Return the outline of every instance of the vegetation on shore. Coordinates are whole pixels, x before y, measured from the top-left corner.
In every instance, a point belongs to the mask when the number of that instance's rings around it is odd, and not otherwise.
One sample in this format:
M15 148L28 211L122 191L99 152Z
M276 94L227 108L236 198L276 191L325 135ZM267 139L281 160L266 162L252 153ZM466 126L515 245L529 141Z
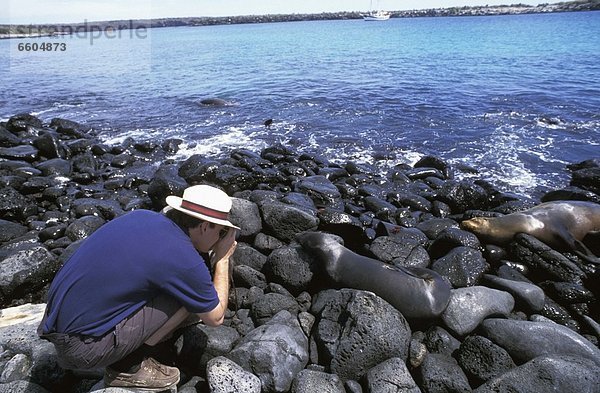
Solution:
M194 17L166 18L120 21L99 21L71 24L23 25L5 24L0 26L0 38L72 34L78 32L108 31L143 28L175 27L182 26L198 26L232 24L264 23L296 21L362 19L362 12L335 12L315 14L287 14L253 15L221 17ZM505 15L560 12L585 11L600 10L600 0L579 0L552 4L544 3L536 6L521 4L487 6L471 6L414 10L392 11L392 18L421 17Z

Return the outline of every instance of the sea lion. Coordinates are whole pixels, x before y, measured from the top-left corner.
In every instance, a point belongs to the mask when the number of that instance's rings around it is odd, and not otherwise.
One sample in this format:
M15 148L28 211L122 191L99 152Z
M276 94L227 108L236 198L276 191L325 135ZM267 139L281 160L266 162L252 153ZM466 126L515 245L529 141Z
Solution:
M517 233L525 233L535 237L549 246L561 250L568 250L572 251L586 261L594 263L600 263L599 259L581 242L588 233L600 231L600 204L582 201L553 201L541 204L529 209L499 217L476 217L462 222L462 227L474 233L484 241L493 244L503 245L509 243Z
M445 310L450 298L450 286L439 274L429 269L413 267L409 268L398 267L370 258L356 254L334 240L332 236L318 232L306 232L297 236L297 240L307 252L321 262L328 275L336 284L350 288L371 291L385 300L397 309L407 318L433 318L438 316Z
M232 102L228 101L218 98L205 98L200 101L200 104L204 106L232 106L233 104Z

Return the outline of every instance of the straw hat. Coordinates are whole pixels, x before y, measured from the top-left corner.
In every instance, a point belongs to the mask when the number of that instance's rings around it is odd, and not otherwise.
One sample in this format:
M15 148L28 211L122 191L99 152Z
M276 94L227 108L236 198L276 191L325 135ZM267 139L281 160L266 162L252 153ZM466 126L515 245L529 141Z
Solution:
M214 187L206 185L195 185L185 189L183 193L183 197L173 196L166 197L166 202L169 207L205 221L238 229L240 228L232 224L229 220L228 216L232 206L232 200L226 193Z

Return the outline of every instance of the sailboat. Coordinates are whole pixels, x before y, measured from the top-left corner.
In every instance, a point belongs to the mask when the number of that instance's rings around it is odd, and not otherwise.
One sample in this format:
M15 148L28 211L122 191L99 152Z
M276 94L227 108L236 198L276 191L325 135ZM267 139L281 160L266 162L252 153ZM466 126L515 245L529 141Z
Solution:
M366 21L384 21L389 19L391 15L391 13L386 11L378 10L374 11L372 5L373 1L371 0L370 12L367 14L363 14L363 19Z

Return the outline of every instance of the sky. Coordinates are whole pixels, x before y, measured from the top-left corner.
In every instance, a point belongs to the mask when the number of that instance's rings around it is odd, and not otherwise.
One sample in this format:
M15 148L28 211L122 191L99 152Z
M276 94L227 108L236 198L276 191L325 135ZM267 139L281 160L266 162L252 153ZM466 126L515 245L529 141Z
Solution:
M313 13L344 11L367 11L370 7L370 0L279 0L275 1L253 0L103 0L0 0L0 24L80 23L87 21L145 19L173 17L250 15L271 14ZM482 5L511 4L515 2L510 0L380 0L374 0L374 8L389 10L402 10ZM520 0L519 3L536 5L543 1L526 1Z

